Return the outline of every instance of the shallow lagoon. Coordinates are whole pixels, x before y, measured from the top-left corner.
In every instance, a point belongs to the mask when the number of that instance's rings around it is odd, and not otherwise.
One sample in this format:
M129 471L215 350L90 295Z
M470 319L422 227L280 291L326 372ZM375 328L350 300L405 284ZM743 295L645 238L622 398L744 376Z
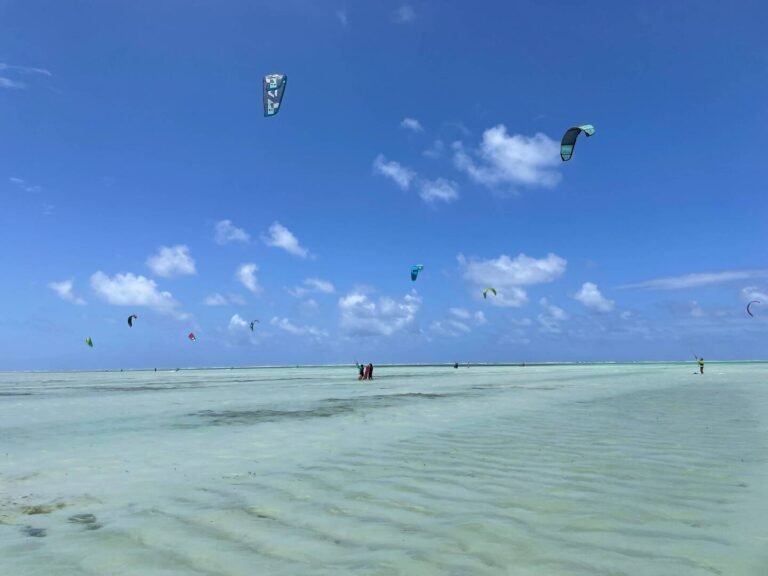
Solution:
M708 364L705 376L694 375L692 364L501 367L376 367L374 382L357 382L355 367L0 375L0 575L242 575L389 574L458 575L537 574L632 575L765 574L768 568L768 364Z

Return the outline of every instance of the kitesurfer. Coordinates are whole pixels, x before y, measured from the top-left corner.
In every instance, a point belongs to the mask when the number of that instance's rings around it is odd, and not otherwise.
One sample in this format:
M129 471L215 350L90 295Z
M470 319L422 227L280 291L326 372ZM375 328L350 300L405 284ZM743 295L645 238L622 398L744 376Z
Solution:
M703 358L698 358L698 363L700 374L703 374L704 372L704 358L702 357Z
M364 378L365 366L361 364L358 364L359 376L358 380L363 380Z

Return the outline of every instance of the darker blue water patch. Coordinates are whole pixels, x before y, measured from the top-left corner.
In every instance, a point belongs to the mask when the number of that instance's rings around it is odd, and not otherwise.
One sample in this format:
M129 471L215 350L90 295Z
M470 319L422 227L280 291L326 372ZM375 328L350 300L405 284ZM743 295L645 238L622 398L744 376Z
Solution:
M421 400L435 400L466 395L465 393L438 394L434 393L402 393L398 394L364 396L353 398L331 398L323 400L321 404L312 408L291 410L258 409L252 410L203 410L188 415L204 419L207 425L244 425L271 422L297 420L306 420L318 418L328 418L340 415L349 414L361 409L369 409L393 407Z
M0 392L0 397L4 397L23 396L30 396L34 394L30 392Z
M32 537L41 538L47 536L47 531L42 528L37 528L27 525L22 528L22 533L28 536Z

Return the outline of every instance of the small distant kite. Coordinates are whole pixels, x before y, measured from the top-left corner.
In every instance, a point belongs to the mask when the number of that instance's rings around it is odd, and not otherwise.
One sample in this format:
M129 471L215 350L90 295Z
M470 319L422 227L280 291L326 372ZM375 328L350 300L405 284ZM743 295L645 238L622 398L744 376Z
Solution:
M189 340L192 341L196 341L196 337L194 333L192 332L191 331L188 335Z
M91 337L86 337L85 341L86 343L89 347L93 347L93 343Z
M268 117L276 115L279 111L282 101L287 83L287 76L283 74L270 74L263 77L263 98L264 116Z
M422 265L415 265L411 267L410 275L412 281L416 281L417 278L420 271L423 270L424 266Z
M252 331L254 330L254 326L256 323L260 323L261 322L257 319L250 322L250 330Z
M563 161L567 161L571 159L577 138L583 132L588 137L592 136L595 132L595 128L589 124L569 128L562 137L560 154Z
M133 314L129 316L127 320L129 327L132 327L133 325L133 320L138 319L138 316L134 314Z
M497 294L497 293L496 289L492 287L488 287L483 291L483 295L484 299L486 299L489 292L492 292L495 297Z
M751 305L756 303L760 305L761 301L755 300L748 302L746 309L747 312L750 317L754 317L750 309Z

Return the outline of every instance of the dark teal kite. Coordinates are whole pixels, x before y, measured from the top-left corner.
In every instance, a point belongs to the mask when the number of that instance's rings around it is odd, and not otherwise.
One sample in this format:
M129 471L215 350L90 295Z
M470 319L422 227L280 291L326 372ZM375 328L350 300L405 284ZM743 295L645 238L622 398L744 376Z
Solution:
M588 137L592 136L595 132L595 129L592 125L588 124L569 128L564 135L561 142L561 150L560 154L563 161L567 161L571 159L577 138L583 132Z
M416 281L418 274L425 267L422 265L415 265L411 267L411 273L410 271L411 279L412 281Z

